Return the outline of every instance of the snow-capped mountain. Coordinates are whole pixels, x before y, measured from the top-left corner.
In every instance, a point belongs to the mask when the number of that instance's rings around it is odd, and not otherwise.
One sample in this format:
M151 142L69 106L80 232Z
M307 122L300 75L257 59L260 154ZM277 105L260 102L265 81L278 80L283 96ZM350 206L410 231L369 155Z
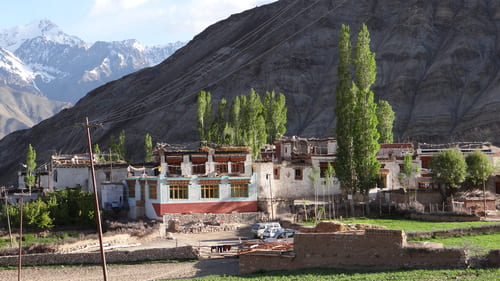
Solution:
M90 45L77 37L66 34L56 25L48 20L39 20L23 26L0 30L0 46L10 51L18 57L31 72L36 86L42 94L50 99L75 103L88 92L110 81L114 80L143 68L158 64L185 44L178 42L160 46L147 47L132 39L128 40L109 42L98 41Z
M14 89L26 91L34 93L40 94L39 90L36 86L34 80L35 76L32 70L26 65L17 57L12 53L6 49L0 47L0 85L8 85Z
M164 60L185 44L180 42L157 46L144 46L134 39L121 41L107 42L98 41L91 45L86 43L78 37L66 34L56 25L48 20L44 19L21 26L0 30L0 85L3 94L10 98L2 100L3 106L0 110L0 125L4 124L7 129L0 133L0 138L5 133L31 126L76 102L88 92L108 82L146 67L156 65ZM43 101L38 99L26 98L29 94L44 97ZM29 105L30 102L43 104L47 110L42 110L34 104ZM22 101L22 106L18 106L17 101ZM18 95L24 98L14 98Z
M38 37L43 37L50 41L60 44L73 46L86 44L82 40L77 37L65 34L62 30L49 20L45 19L42 20L34 21L26 25L17 26L12 28L0 30L0 46L1 46L13 52L17 50L25 41Z

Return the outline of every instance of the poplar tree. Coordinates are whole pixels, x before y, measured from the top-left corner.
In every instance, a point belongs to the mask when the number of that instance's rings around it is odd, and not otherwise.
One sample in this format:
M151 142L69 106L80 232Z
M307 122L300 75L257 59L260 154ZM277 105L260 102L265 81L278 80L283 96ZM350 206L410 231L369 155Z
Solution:
M126 160L127 156L126 145L126 139L125 132L123 129L120 133L118 140L118 147L117 145L118 151L117 151L121 160Z
M144 159L145 163L152 162L152 156L153 150L152 139L148 132L145 136L144 145L145 157Z
M267 137L265 122L263 115L263 106L259 94L255 92L252 88L249 95L247 99L242 95L241 103L242 109L243 107L242 113L243 119L242 117L243 124L242 128L244 132L244 139L246 139L246 145L250 146L252 150L253 157L256 158L259 156L261 148L266 141Z
M26 175L24 176L24 180L26 187L30 188L34 186L35 182L35 177L34 173L36 166L36 152L33 148L31 144L29 144L28 149L26 156Z
M267 143L272 144L274 141L276 139L283 135L286 131L285 125L287 121L287 111L285 97L282 93L276 94L274 90L271 92L266 92L263 103L264 107L264 115L266 127L267 137Z
M487 181L489 177L494 170L494 168L491 162L486 154L479 150L475 150L475 151L468 155L465 159L467 166L467 179L475 186L479 186L483 181Z
M350 28L342 24L338 48L340 61L337 68L338 82L336 89L336 103L335 114L337 119L336 130L336 136L338 147L335 162L336 175L340 182L342 188L345 193L351 193L355 191L356 187L356 175L354 161L354 149L353 144L355 117L354 110L356 102L354 94L351 90L352 79L350 70L352 61L351 54L352 50L350 38Z
M241 97L237 96L233 99L231 106L229 117L230 121L229 127L232 129L231 134L232 132L231 139L232 137L231 143L237 145L241 145L241 139L240 135L241 129L241 115L240 98Z
M211 96L210 92L201 91L198 95L197 104L198 104L197 113L198 133L201 141L206 141L210 140L208 134L208 132L211 126L212 114L212 107Z
M356 81L351 90L354 91L356 98L356 103L354 111L356 118L354 140L354 160L355 164L359 190L367 195L369 190L375 186L378 173L380 168L380 164L376 158L376 154L380 147L378 142L379 136L377 129L378 120L376 114L376 105L374 102L374 94L370 89L375 81L376 75L376 71L375 54L370 51L370 41L368 29L364 23L358 35L354 62L356 77Z
M94 143L93 150L93 154L96 155L97 159L100 160L102 159L101 152L99 145L96 143L95 145Z
M214 118L209 131L209 139L213 142L219 144L225 143L224 138L224 133L226 122L226 108L227 102L223 97L220 101L217 109L215 118Z
M393 123L395 118L395 114L391 106L388 102L383 100L379 100L376 113L378 121L377 129L380 135L379 143L393 143Z

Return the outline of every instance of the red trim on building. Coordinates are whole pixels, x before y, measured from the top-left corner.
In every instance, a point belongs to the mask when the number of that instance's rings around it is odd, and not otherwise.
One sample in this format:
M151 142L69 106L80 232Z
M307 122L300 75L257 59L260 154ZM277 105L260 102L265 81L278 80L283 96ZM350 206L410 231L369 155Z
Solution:
M166 213L221 213L244 212L256 212L258 209L257 201L234 201L232 202L208 202L186 203L152 203L152 204L157 216L160 217Z

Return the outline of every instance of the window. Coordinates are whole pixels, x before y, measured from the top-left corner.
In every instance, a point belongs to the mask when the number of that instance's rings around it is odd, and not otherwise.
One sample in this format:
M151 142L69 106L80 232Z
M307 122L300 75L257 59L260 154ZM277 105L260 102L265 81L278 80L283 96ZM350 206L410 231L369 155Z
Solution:
M157 186L156 182L152 181L150 181L148 182L149 190L149 198L152 199L157 199Z
M273 172L274 176L274 180L275 179L279 180L280 178L280 169L281 168L278 167L274 168Z
M421 168L425 169L429 169L430 168L430 164L432 160L432 157L428 157L428 156L426 157L422 156L421 159Z
M218 198L219 198L219 184L202 184L201 187L201 198L205 199Z
M168 167L168 171L170 175L181 175L181 168L180 164L169 164Z
M192 167L192 173L195 174L205 174L206 171L205 166L206 166L205 163L195 164L193 162Z
M174 183L169 185L169 198L172 199L188 199L188 184L187 182L185 183Z
M111 172L110 171L106 171L105 174L105 179L106 177L105 181L110 181L111 179Z
M300 168L295 168L295 180L302 180L302 169Z
M231 184L231 197L248 197L248 184Z
M134 198L135 196L135 180L126 180L128 186L128 190L129 198Z
M334 167L334 163L332 162L320 162L320 178L324 178L326 177L326 173L328 168L328 164L329 164L333 167L332 168Z
M220 174L227 174L228 172L228 163L226 162L219 162L221 163L216 163L216 172Z
M241 174L245 172L244 162L235 162L231 163L231 169L232 173L237 173Z

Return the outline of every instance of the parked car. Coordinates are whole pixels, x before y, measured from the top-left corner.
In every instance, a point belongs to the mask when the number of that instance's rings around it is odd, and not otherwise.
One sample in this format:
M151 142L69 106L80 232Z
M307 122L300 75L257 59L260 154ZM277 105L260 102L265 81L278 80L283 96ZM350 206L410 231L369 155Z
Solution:
M264 239L264 242L288 242L293 241L293 238L296 232L297 234L299 231L291 229L282 229L282 230L275 233L274 236Z
M277 222L267 222L263 223L258 223L252 226L251 232L254 234L254 237L257 237L262 239L263 237L264 232L268 229L281 229L281 227L279 223ZM275 232L274 230L273 233Z

